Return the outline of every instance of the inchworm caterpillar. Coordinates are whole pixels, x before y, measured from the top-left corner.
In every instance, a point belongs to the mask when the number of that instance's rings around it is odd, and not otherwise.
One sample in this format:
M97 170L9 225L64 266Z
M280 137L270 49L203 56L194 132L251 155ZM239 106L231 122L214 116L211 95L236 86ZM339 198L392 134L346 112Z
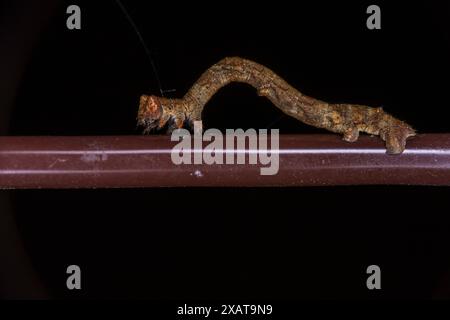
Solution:
M364 132L372 135L379 135L386 143L387 154L398 154L404 151L407 138L414 136L415 132L412 127L388 114L380 108L351 104L332 104L304 95L294 88L268 68L252 61L237 57L229 57L223 59L204 72L182 99L173 99L161 97L144 95L140 96L140 104L138 114L138 124L144 126L144 134L156 128L163 128L167 123L169 132L177 128L181 128L186 122L199 121L204 107L211 97L221 88L232 82L242 82L250 85L257 89L258 95L268 98L272 103L286 114L314 127L323 128L333 132L343 134L344 141L353 142L357 140L360 132Z

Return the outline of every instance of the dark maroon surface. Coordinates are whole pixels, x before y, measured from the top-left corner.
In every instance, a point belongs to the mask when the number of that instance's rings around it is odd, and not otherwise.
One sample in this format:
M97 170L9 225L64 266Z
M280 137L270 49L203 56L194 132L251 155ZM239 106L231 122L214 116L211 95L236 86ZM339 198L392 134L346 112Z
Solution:
M362 136L357 143L345 143L336 135L288 135L280 137L280 162L278 175L264 176L260 174L260 165L185 165L174 165L171 160L170 153L176 142L171 142L169 136L150 136L44 137L0 137L0 188L89 188L203 186L298 186L389 184L402 185L450 185L450 134L429 134L416 137L408 142L407 150L401 155L386 155L382 141L375 137Z

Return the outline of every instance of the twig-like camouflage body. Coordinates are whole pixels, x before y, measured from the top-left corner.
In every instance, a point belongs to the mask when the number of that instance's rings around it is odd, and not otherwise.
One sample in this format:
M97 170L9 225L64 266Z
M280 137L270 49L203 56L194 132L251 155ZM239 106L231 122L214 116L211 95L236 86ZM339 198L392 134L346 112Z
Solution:
M184 123L201 120L202 111L205 105L216 92L221 88L232 82L239 82L246 83L256 88L259 95L268 98L272 103L286 114L299 120L309 125L342 134L345 141L352 142L357 141L360 131L373 135L379 135L386 143L387 154L401 154L405 148L407 138L415 135L415 131L407 124L386 113L382 109L362 105L346 104L332 104L309 97L299 92L271 70L257 63L237 57L231 57L222 60L204 72L182 99L175 99L153 96L141 95L138 117L138 123L145 127L144 131L148 132L155 128L161 128L168 123L169 131L182 127Z

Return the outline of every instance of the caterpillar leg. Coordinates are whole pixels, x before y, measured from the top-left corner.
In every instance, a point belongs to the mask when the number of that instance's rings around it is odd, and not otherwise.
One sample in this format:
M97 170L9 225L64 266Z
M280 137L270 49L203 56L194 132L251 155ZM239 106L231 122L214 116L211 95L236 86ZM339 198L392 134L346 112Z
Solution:
M354 142L358 140L359 134L359 130L355 127L351 127L344 132L343 136L343 140L349 142Z

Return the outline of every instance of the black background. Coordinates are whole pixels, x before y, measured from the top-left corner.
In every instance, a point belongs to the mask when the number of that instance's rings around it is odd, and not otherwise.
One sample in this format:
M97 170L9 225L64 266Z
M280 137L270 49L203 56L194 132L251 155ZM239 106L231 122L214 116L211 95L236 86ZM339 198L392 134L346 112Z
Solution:
M370 298L407 298L450 297L450 236L448 188L402 187L372 187L229 189L61 190L14 191L12 195L14 214L27 250L35 267L52 296L70 298L134 297L160 299L214 298L223 299ZM326 101L381 105L390 113L411 124L420 132L450 132L447 100L450 50L449 5L443 2L377 2L382 11L382 30L368 30L366 9L372 2L275 2L247 4L227 2L188 4L123 1L150 51L148 55L116 1L75 1L61 4L33 55L17 95L10 125L10 135L82 135L141 134L135 120L140 94L158 94L162 88L168 96L181 97L204 70L225 56L238 55L266 65L304 93ZM282 133L324 133L287 117L245 85L230 85L219 92L208 104L203 114L206 128L279 128ZM79 264L83 273L83 289L79 292L67 291L65 268L71 264ZM372 264L380 265L382 272L382 291L369 291L366 287L366 267ZM67 30L65 8L70 4L79 4L82 12L82 30Z

